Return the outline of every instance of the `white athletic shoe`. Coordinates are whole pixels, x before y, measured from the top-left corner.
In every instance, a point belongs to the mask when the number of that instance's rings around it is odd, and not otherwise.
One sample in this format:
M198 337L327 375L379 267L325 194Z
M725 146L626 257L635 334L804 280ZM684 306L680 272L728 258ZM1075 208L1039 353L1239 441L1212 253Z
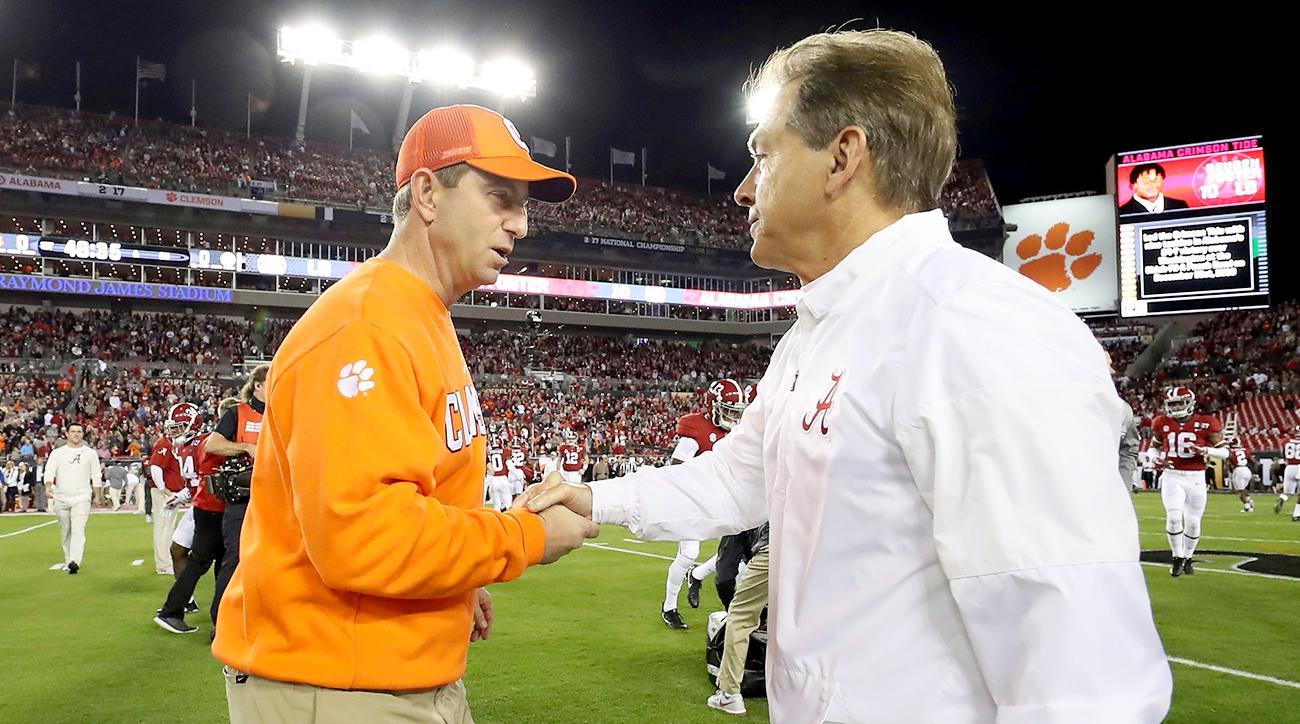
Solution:
M739 694L727 693L719 690L707 700L708 706L726 713L736 715L746 715L747 713L744 703L743 697Z

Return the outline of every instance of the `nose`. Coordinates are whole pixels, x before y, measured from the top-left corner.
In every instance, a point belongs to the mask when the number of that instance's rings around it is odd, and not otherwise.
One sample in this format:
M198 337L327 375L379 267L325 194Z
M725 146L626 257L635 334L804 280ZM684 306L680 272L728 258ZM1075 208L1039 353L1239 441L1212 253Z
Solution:
M754 205L755 193L755 186L756 166L750 168L750 170L735 191L733 197L736 203L742 207L749 208Z
M528 227L527 211L525 207L520 207L517 211L507 215L502 225L503 230L513 235L516 240L527 237Z

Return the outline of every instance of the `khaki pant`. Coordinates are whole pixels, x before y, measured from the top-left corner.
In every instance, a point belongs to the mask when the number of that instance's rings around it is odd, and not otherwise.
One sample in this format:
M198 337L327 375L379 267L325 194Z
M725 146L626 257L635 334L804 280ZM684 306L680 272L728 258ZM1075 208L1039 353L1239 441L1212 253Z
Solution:
M167 498L167 494L159 490L155 486L150 486L149 493L152 497L153 511L153 545L155 556L155 570L157 574L173 575L173 564L170 551L172 540L176 526L183 511L163 508Z
M71 503L67 503L62 499L56 499L53 505L54 512L59 523L65 564L75 562L80 566L83 557L86 540L86 527L91 507L91 500L85 500Z
M728 608L723 653L718 675L718 687L721 691L735 694L740 692L740 684L748 654L749 638L758 625L762 611L768 601L769 551L765 545L750 560L744 574L740 577L735 594Z
M243 675L225 666L226 691L231 724L372 724L473 724L463 682L459 680L439 688L413 692L391 692L330 689Z

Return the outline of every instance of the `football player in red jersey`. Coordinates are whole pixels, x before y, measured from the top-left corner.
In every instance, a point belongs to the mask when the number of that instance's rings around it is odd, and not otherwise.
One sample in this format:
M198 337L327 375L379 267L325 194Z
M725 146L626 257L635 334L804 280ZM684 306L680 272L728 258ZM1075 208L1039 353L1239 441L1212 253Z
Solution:
M192 435L198 416L198 408L190 403L177 403L169 409L164 425L164 435L155 443L148 462L151 483L149 493L152 497L154 536L155 570L157 574L172 575L180 570L172 555L172 540L179 517L174 509L164 507L170 496L178 493L187 487L180 468L180 461L175 453L176 446L186 443Z
M195 510L192 505L201 489L200 457L201 444L208 434L202 431L202 422L196 413L191 424L183 429L178 425L175 431L179 433L172 438L172 451L181 477L185 483L185 487L173 494L163 505L163 513L179 510L184 511L172 535L170 549L175 577L178 581L190 563L195 537ZM197 612L197 603L191 598L185 606L185 612Z
M1243 506L1241 512L1246 513L1254 512L1253 502L1248 490L1250 482L1254 474L1254 465L1249 452L1243 443L1234 435L1233 437L1226 440L1229 450L1228 466L1231 470L1231 478L1233 487L1237 492Z
M1285 466L1282 478L1282 492L1274 508L1274 513L1280 513L1289 497L1300 493L1300 426L1297 426L1291 434L1282 440L1282 450L1285 461ZM1300 499L1298 499L1292 515L1292 521L1300 521Z
M705 414L691 413L678 419L676 431L678 439L671 456L671 464L680 464L709 451L738 423L744 410L753 399L754 390L753 386L743 386L734 379L725 378L710 384L706 394L707 410ZM685 629L689 627L678 612L678 599L683 582L689 581L688 601L697 608L700 584L716 567L716 555L699 566L694 565L700 549L700 541L680 541L676 555L668 570L661 616L665 624L672 629Z
M191 534L191 550L187 564L181 569L162 607L157 610L154 622L166 631L179 634L192 633L198 629L184 621L184 615L198 610L193 598L194 591L200 579L210 569L214 569L214 580L218 576L224 548L224 535L221 527L226 503L211 491L204 481L227 461L226 457L208 453L206 448L211 432L203 432L178 449L182 470L193 480L193 507L189 512L192 521ZM226 398L218 408L220 413L240 402L237 398ZM219 603L215 599L209 611L214 626Z
M1207 492L1205 477L1206 457L1228 460L1228 450L1222 446L1221 423L1214 416L1195 414L1195 395L1188 387L1178 386L1167 389L1165 399L1166 414L1152 420L1153 444L1164 452L1166 464L1161 483L1161 496L1166 512L1166 529L1173 557L1171 575L1193 574L1192 557L1201 533L1201 520L1206 506Z
M565 482L573 484L581 484L583 474L587 466L585 451L575 432L571 429L564 429L564 442L560 445L558 455L558 464L559 470Z

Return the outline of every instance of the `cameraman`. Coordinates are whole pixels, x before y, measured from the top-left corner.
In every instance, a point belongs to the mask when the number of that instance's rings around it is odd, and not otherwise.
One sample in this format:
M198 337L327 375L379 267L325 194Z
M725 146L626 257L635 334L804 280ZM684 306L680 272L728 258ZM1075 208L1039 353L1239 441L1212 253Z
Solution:
M209 454L227 457L246 455L251 459L256 456L256 446L265 410L265 390L269 365L261 365L253 370L240 392L242 402L226 410L208 439L206 449ZM225 551L219 567L211 617L215 620L222 596L239 562L240 533L248 503L248 492L227 498L222 523L222 534Z

